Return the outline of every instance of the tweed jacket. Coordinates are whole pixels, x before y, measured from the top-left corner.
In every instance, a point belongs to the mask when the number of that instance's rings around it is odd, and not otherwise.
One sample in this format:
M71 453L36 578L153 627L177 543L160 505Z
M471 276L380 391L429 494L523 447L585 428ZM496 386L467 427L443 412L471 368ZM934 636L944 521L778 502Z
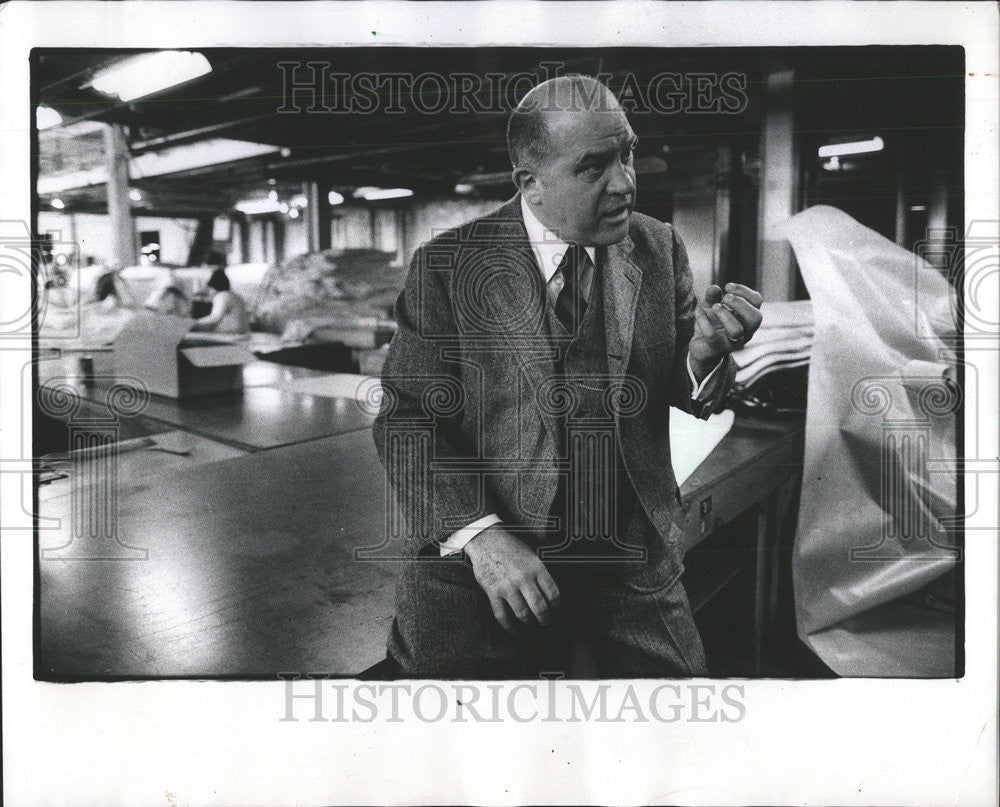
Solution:
M383 368L381 408L373 428L376 447L401 510L399 526L407 553L428 552L454 531L494 512L527 542L544 532L560 474L566 472L567 456L560 430L573 388L555 370L561 344L547 325L545 287L521 217L519 195L491 213L436 237L416 250L395 310L398 326ZM686 366L687 346L694 331L695 296L685 247L671 226L639 213L632 214L628 237L597 252L598 279L604 293L607 378L581 380L608 389L606 419L611 424L638 499L655 531L650 563L638 572L650 586L663 584L680 574L682 549L671 542L672 515L680 500L670 459L669 406L674 406L704 418L719 408L735 372L728 356L699 402L692 402L692 388Z

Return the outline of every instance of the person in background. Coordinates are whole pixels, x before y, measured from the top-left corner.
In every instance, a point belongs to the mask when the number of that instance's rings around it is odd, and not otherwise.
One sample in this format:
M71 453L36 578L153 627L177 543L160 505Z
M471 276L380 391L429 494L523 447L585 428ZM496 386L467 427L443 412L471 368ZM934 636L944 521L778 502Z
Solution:
M170 284L154 292L146 302L146 308L159 313L184 317L191 317L191 302L180 287Z
M112 344L123 326L136 314L136 307L131 299L129 290L119 278L117 270L113 268L102 273L95 283L93 295L81 306L79 325L82 329L81 340L88 344Z
M119 294L116 282L116 275L112 270L99 276L95 284L94 296L90 302L99 306L102 311L112 311L124 305Z
M220 333L248 333L250 318L246 303L239 295L231 290L229 280L223 268L217 268L212 274L207 284L212 296L212 309L208 315L195 320L194 331L212 331Z

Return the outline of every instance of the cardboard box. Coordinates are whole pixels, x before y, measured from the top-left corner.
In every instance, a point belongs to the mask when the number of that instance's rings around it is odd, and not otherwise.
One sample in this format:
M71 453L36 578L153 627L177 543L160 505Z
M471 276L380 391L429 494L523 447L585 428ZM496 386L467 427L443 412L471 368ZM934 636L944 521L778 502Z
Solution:
M254 357L244 346L229 343L224 339L214 339L211 333L188 334L194 322L187 318L142 312L137 314L122 328L113 345L114 372L119 381L125 383L135 380L142 382L151 393L178 399L219 392L241 389L243 384L242 365Z

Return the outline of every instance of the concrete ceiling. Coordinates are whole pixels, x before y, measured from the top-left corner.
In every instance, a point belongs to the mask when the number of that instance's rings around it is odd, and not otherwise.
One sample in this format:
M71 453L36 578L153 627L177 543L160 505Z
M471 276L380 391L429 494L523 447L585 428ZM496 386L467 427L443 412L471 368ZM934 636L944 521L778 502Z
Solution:
M760 133L762 81L769 70L782 66L796 69L796 120L804 137L893 126L899 131L925 131L934 139L961 126L962 102L961 61L951 49L628 49L448 48L200 49L214 67L209 75L133 102L122 103L102 95L88 84L97 71L139 52L52 48L33 51L33 86L37 102L55 108L63 117L63 125L39 133L38 170L42 178L95 169L103 163L103 133L95 124L113 122L125 126L134 158L221 138L274 146L270 153L194 167L154 176L136 176L132 184L142 192L136 213L171 215L212 215L230 210L235 201L273 188L284 194L299 193L302 181L319 181L327 188L348 190L359 185L404 185L428 196L451 196L456 183L470 175L501 174L509 169L504 140L505 119L518 94L513 91L496 108L471 114L415 110L413 98L402 97L403 114L380 107L368 114L305 111L309 100L299 95L294 105L282 98L288 63L317 62L336 74L502 74L509 79L522 71L541 75L543 62L560 62L563 72L611 73L617 82L630 75L641 82L661 72L721 74L732 71L747 75L747 107L735 114L633 114L630 120L640 138L640 158L663 159L666 144L671 181L685 182L685 153L723 141L753 151ZM104 211L104 186L97 183L59 191L67 210ZM478 190L482 195L507 196L512 187L502 183ZM326 94L330 105L344 104L335 87ZM491 107L488 89L476 95L484 106ZM42 210L55 194L40 194Z

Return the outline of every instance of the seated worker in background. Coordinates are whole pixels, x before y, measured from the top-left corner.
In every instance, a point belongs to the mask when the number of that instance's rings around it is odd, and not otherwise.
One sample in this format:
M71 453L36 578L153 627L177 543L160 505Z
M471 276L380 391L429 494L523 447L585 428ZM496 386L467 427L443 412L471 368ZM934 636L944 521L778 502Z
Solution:
M84 305L96 308L104 313L109 313L123 309L133 312L138 307L127 284L118 277L119 269L110 269L99 276L94 284L94 295Z
M92 305L96 305L101 311L110 312L124 306L116 284L116 274L109 271L99 276L95 284L94 297L88 302Z
M147 309L160 313L177 316L186 317L191 317L191 303L186 294L178 286L170 284L153 292L145 303Z
M213 272L208 282L208 286L212 294L212 309L208 315L195 320L194 331L212 331L220 333L248 333L250 318L245 301L237 294L230 289L230 282L223 268L219 268Z
M121 328L135 313L135 306L130 303L129 293L124 284L120 285L116 271L108 271L101 274L95 284L93 295L81 307L79 325L82 329L78 337L84 344L109 344L113 342ZM71 322L76 319L75 315L71 315L71 321L62 324L71 328L78 327ZM58 330L59 325L55 321L47 322L47 326Z

